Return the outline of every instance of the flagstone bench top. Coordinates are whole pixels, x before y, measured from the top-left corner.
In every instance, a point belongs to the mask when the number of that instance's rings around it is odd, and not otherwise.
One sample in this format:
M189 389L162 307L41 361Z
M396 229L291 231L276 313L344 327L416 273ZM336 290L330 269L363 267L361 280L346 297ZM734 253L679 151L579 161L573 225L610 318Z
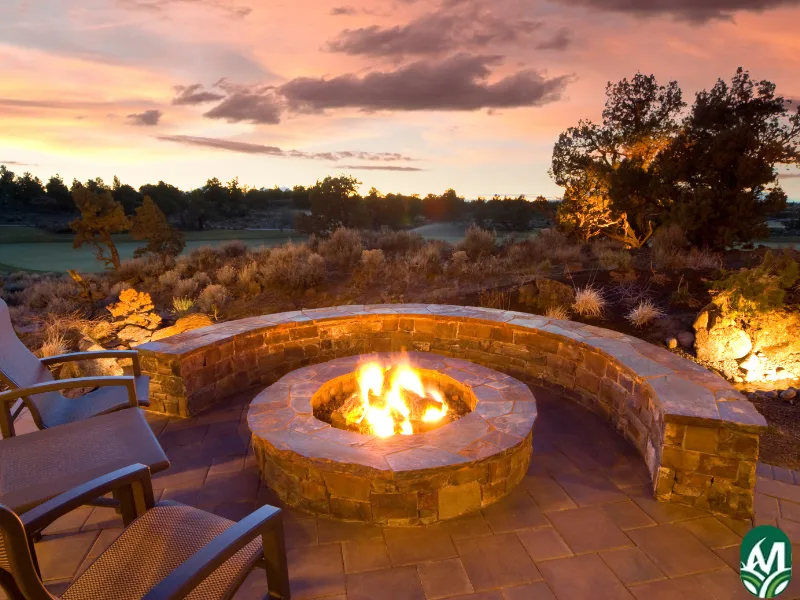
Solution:
M212 325L139 346L138 350L144 354L173 359L183 359L212 347L220 346L251 334L280 329L298 329L296 340L315 335L313 327L339 320L343 321L400 318L425 318L444 323L450 322L485 323L512 332L514 343L525 343L524 334L529 331L551 338L576 349L588 349L606 356L618 365L634 372L641 381L652 390L651 398L662 408L664 422L695 424L706 422L756 434L768 425L752 404L726 380L691 361L634 337L600 327L518 312L485 308L448 305L408 304L351 305L328 308L301 310L254 317Z

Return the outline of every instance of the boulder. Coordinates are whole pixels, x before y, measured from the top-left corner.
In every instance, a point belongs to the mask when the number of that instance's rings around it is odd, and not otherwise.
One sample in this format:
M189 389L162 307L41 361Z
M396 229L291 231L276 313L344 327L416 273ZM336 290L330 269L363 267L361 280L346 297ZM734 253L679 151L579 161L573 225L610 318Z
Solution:
M574 299L574 292L573 288L566 284L555 280L540 278L535 281L535 283L526 285L520 288L520 302L528 306L535 307L543 311L548 308L557 306L568 307L572 306Z
M151 341L155 341L187 331L213 325L214 321L206 314L192 314L179 318L174 325L155 331L151 337Z
M714 362L723 362L743 358L749 354L753 347L752 341L749 336L739 324L734 319L723 316L720 309L716 305L710 304L701 311L694 323L696 352L699 359Z
M695 341L695 335L691 332L685 331L677 334L676 338L679 344L683 348L688 349L692 347Z
M117 333L117 337L121 340L127 342L132 347L145 343L151 340L152 332L146 329L132 325L127 325Z
M666 339L666 344L669 349L676 349L678 346L678 340L674 337L670 337Z
M790 388L785 390L780 393L780 399L786 401L796 400L797 394L796 389Z

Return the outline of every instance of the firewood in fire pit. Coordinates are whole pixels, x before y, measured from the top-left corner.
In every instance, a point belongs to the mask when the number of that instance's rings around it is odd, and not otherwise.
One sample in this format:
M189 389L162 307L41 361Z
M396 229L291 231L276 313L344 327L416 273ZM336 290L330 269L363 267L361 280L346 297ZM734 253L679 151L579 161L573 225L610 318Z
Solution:
M410 410L409 420L414 421L422 421L423 418L429 407L441 412L442 405L437 401L428 397L423 397L407 389L403 389L402 394Z
M337 409L331 415L331 424L335 427L346 429L357 426L364 416L364 407L360 397L354 393Z

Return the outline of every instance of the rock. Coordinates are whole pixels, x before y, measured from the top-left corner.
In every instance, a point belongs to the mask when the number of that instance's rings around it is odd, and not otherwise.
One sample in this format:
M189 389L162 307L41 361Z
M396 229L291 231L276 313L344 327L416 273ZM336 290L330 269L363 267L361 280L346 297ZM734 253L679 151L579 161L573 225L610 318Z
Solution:
M764 393L764 396L769 399L774 399L778 397L777 391L771 390Z
M796 389L790 388L785 390L780 393L780 399L786 401L794 400L797 396Z
M670 337L666 339L666 344L669 349L676 349L678 346L678 340L674 337Z
M543 310L556 306L570 307L574 302L574 291L572 287L561 282L549 279L542 278L536 280L535 284L537 291L536 306Z
M168 327L155 331L151 337L151 341L156 341L187 331L213 325L214 321L206 314L192 314L179 318L173 326Z
M702 310L694 322L696 351L698 359L714 362L723 362L743 358L751 352L753 344L747 333L740 327L734 319L724 317L718 307L712 304Z
M132 325L128 325L117 333L117 337L121 340L126 341L131 347L139 345L151 340L152 332L146 329Z
M685 331L677 334L677 340L681 347L687 349L691 348L694 344L695 339L695 335L691 332Z

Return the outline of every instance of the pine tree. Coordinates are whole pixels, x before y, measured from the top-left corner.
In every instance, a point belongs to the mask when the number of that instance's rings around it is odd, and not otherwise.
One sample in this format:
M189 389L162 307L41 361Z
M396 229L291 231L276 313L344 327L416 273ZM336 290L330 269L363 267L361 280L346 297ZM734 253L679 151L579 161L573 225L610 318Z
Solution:
M141 256L148 253L173 256L179 255L185 246L185 240L182 233L170 226L164 214L149 196L144 196L142 205L136 209L136 213L132 220L132 225L130 233L133 239L147 242L146 246L139 248L134 252L134 256Z
M109 190L101 190L96 193L89 190L81 184L76 182L73 186L72 197L81 214L80 218L70 222L70 228L77 233L73 245L76 249L86 244L94 245L96 258L117 271L120 267L120 258L111 234L127 231L132 226L124 211L122 205L114 200ZM109 256L104 255L107 248Z

